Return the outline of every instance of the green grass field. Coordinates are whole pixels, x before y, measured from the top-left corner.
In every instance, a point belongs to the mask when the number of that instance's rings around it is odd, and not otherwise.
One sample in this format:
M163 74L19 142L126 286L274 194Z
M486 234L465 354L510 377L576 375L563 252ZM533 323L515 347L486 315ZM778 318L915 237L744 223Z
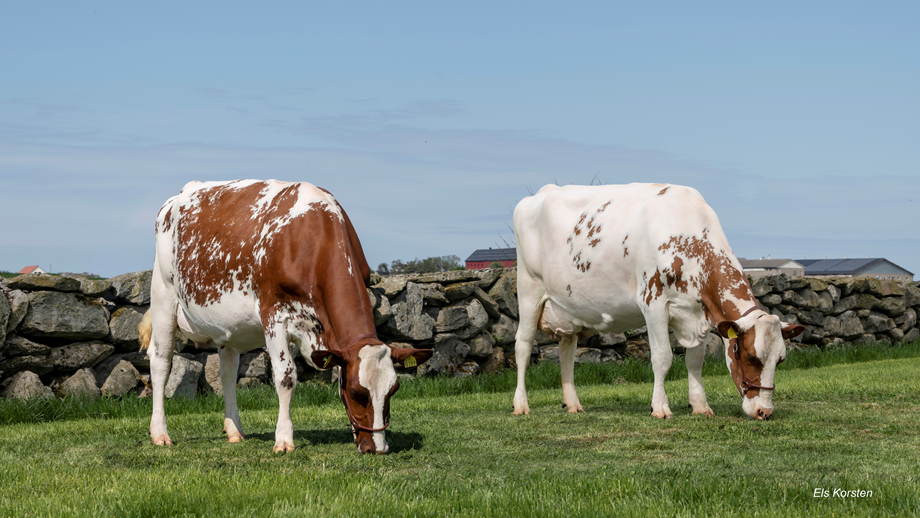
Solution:
M432 516L455 515L484 516L800 516L915 515L920 513L920 343L904 345L792 352L777 377L776 419L765 422L749 421L741 412L739 398L722 362L707 358L705 386L717 418L688 415L685 370L677 358L667 389L676 418L664 422L649 417L651 367L641 363L576 366L576 382L586 414L570 415L562 411L557 365L536 365L529 373L531 416L511 416L512 372L472 379L430 379L406 382L393 401L389 456L358 456L333 385L299 385L292 412L297 450L287 455L272 454L277 402L270 388L239 392L242 417L249 441L228 445L221 436L222 401L218 396L166 403L173 448L153 447L147 439L150 400L0 401L0 516ZM871 498L814 497L815 488L872 491Z

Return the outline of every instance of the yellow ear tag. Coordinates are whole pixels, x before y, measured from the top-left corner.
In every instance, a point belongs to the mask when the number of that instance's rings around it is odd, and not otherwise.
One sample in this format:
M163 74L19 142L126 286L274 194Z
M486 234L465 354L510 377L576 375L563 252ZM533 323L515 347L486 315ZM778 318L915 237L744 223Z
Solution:
M403 368L408 368L417 366L417 362L413 355L411 355L405 359L403 363Z
M734 329L735 328L729 328L727 332L728 336L730 339L735 338L737 338L737 335Z
M323 368L326 369L330 368L333 359L332 355L327 355L324 359L324 364Z

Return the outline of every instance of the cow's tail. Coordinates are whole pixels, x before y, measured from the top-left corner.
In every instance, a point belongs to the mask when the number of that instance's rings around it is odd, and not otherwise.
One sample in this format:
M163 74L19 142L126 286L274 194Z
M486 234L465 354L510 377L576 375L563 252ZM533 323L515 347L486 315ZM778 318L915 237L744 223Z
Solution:
M148 349L152 334L152 312L148 309L138 326L140 347L140 352Z

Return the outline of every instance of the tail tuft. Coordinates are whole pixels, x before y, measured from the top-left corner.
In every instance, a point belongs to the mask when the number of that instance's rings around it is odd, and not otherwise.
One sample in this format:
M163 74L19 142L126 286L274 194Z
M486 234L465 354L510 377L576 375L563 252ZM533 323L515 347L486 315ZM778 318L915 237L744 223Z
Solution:
M138 326L140 346L140 352L148 349L152 334L152 312L148 309Z

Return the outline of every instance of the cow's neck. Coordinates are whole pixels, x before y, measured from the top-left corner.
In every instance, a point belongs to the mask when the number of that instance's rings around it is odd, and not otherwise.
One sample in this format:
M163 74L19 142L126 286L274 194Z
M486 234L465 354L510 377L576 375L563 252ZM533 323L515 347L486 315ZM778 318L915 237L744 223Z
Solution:
M743 313L758 304L744 273L732 267L712 274L702 288L700 294L702 302L711 321L715 324L724 321L736 321L740 319Z
M363 335L370 335L377 336L373 318L373 312L363 281L356 275L349 275L347 271L339 273L345 274L325 283L322 297L328 323L324 328L323 337L323 343L330 349L343 349L358 342L357 338Z

